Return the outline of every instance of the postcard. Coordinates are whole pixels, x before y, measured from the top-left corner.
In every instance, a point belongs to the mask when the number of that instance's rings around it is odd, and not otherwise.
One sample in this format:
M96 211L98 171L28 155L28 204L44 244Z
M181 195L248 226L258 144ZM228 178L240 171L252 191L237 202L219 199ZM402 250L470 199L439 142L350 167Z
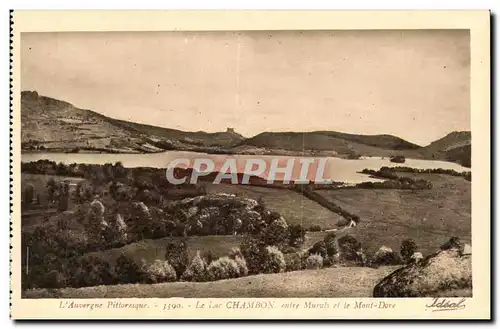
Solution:
M490 232L491 210L490 89L490 13L486 11L12 11L11 16L11 193L11 318L22 319L479 319L491 319Z

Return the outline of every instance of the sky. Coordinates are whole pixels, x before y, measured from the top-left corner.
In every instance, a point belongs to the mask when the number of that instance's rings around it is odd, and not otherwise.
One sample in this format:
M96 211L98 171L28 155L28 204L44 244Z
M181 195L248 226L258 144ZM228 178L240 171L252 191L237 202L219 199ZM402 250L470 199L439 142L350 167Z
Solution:
M189 131L223 132L229 126L247 137L266 131L303 131L326 130L363 134L392 134L423 146L453 131L470 130L470 39L468 30L344 31L146 32L95 32L23 33L21 39L21 88L69 102L80 108L92 110L114 118Z

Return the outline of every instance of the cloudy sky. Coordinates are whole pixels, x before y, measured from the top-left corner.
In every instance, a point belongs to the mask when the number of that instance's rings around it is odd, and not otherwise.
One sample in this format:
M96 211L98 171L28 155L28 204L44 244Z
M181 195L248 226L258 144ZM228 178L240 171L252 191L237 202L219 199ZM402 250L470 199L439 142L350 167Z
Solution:
M96 111L111 117L189 131L221 131L231 126L247 137L265 131L298 131L329 130L366 134L394 134L422 146L455 130L470 130L470 56L468 31L423 31L344 31L198 32L36 33L22 34L21 77L22 90L36 90L39 94L67 101L78 107Z

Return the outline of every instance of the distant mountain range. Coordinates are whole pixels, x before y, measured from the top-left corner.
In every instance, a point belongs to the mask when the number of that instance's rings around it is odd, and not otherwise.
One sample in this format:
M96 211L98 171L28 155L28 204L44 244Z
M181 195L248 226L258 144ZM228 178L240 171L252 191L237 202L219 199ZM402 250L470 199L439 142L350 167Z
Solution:
M201 131L197 132L189 132L110 118L90 110L79 109L67 102L39 95L32 91L23 91L21 95L22 147L23 151L86 152L131 153L143 153L160 152L166 150L180 150L211 153L301 155L335 156L351 158L362 156L385 156L402 155L413 158L446 160L470 166L471 136L470 132L453 132L425 147L414 144L392 135L368 135L350 134L331 131L297 132L264 132L248 139L229 128L225 132L209 133Z

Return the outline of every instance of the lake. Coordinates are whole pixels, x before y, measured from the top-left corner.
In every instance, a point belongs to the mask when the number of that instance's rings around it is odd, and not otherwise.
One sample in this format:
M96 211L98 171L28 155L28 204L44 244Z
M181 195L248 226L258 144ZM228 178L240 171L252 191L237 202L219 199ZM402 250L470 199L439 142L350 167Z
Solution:
M144 154L100 154L78 153L24 153L21 158L22 162L30 162L45 159L59 163L70 164L75 163L96 164L115 163L119 161L126 167L143 167L166 168L172 160L183 158L192 161L196 159L210 159L219 164L228 158L234 158L238 164L238 168L242 168L241 163L249 159L262 159L268 163L273 159L280 159L280 166L289 159L299 159L305 157L276 156L234 155L216 155L192 152L176 151L167 151L167 152ZM470 171L470 169L455 163L443 161L415 159L406 159L405 164L394 163L390 162L389 158L373 157L365 157L355 160L327 157L323 178L350 183L356 183L368 181L378 181L378 179L372 178L358 172L366 168L377 170L384 166L405 166L420 169L452 169L461 172L466 171ZM315 157L311 157L317 160L322 158Z

